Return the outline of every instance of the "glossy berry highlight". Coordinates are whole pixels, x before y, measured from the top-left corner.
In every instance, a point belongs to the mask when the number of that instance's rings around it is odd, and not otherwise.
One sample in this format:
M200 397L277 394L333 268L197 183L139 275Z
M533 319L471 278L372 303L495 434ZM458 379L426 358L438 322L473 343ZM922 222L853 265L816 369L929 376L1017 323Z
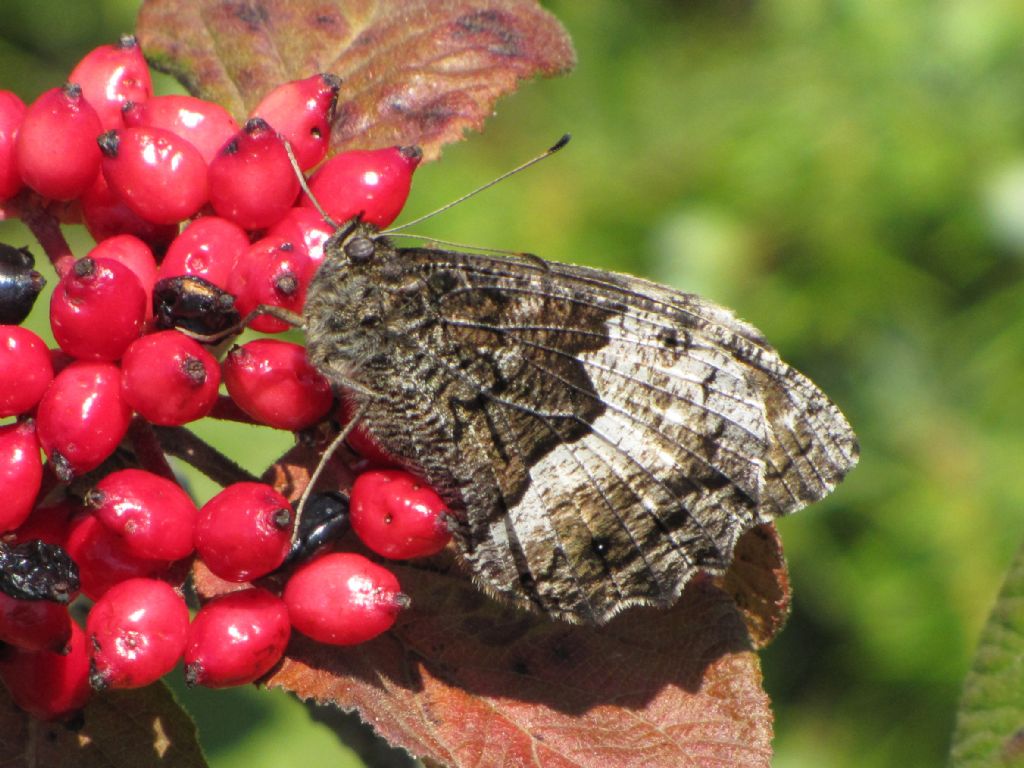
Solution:
M253 111L253 116L261 118L271 125L291 146L297 162L302 170L309 170L325 157L330 142L331 124L340 86L340 79L330 74L318 74L307 78L288 82L276 87L267 94Z
M236 308L243 317L262 306L276 306L300 315L304 304L311 274L309 258L304 250L297 248L289 241L284 241L277 237L266 237L252 244L240 258L228 281L228 290L236 298ZM286 322L267 314L260 314L250 319L248 325L254 330L264 333L280 333L293 327Z
M53 369L48 349L42 339L30 330L14 325L0 325L0 418L26 413L33 409L42 397L53 377Z
M96 111L103 130L119 128L123 125L121 110L126 102L142 103L153 93L149 69L134 35L123 35L116 44L99 46L85 55L74 68L68 80L79 84L86 99Z
M93 600L97 600L114 586L129 579L141 577L156 577L167 573L170 566L169 562L139 557L131 552L123 538L100 522L96 516L90 512L75 516L70 522L67 537L66 550L78 566L81 592Z
M169 330L146 335L134 341L125 353L121 362L122 372L122 394L128 405L153 424L168 426L182 425L208 415L217 401L221 377L219 365L214 357L196 341L177 331Z
M0 678L18 707L40 720L63 720L71 717L84 707L92 693L89 683L89 657L85 632L72 622L71 633L66 652L36 651L14 647L0 649Z
M191 96L171 94L152 97L141 103L127 103L121 112L126 127L143 126L160 128L171 132L186 140L198 150L208 166L220 148L238 132L239 126L227 110L218 104Z
M0 533L18 528L29 516L40 488L42 477L42 467L35 423L31 419L0 427L0 499L4 500L0 506Z
M250 246L249 238L245 231L235 223L216 216L205 216L192 221L172 242L158 270L157 280L181 276L192 276L199 277L223 289L227 289L229 278L236 264Z
M449 512L446 504L434 490L413 475L402 470L371 470L361 474L353 485L350 501L350 520L352 528L367 547L382 556L394 559L407 559L432 555L442 550L452 538L447 523Z

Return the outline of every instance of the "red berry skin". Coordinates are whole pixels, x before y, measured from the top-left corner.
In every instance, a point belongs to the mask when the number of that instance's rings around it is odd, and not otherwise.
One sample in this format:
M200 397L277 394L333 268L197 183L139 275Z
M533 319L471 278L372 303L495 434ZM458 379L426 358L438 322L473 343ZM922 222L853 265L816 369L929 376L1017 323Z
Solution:
M189 496L176 482L143 470L130 468L110 473L100 480L87 496L87 501L102 524L121 537L131 555L146 559L171 561L183 558L192 552L198 510Z
M246 229L259 229L267 227L281 219L294 204L300 189L299 181L289 161L281 136L262 119L254 119L247 122L241 131L222 147L209 165L210 202L218 215L234 222Z
M85 55L74 68L68 82L80 83L85 97L98 114L103 130L121 128L123 124L121 113L122 106L129 101L140 103L148 99L152 93L152 84L148 67L136 39L130 35L124 35L117 44L99 46Z
M23 184L17 165L15 155L15 146L17 134L23 120L26 109L24 102L13 92L0 89L0 202L12 197L22 188Z
M296 248L292 243L276 237L266 237L252 244L237 262L229 278L227 289L235 298L235 309L244 317L261 305L278 306L296 313L301 313L312 274L308 256L301 248ZM292 328L288 323L268 315L258 315L250 320L248 324L252 329L264 333L280 333Z
M85 100L78 85L68 85L43 92L27 109L15 145L16 160L23 181L43 196L56 200L72 200L82 195L92 184L99 171L100 153L95 140L102 130L100 120L92 106Z
M116 584L94 604L86 621L86 634L89 642L91 661L90 681L94 689L144 687L171 671L184 652L189 622L189 613L183 598L169 585L159 580L139 578Z
M412 176L422 157L419 148L392 147L378 150L354 150L338 154L326 161L309 181L310 190L330 217L340 223L362 213L362 221L384 228L393 222L403 208L410 191ZM307 195L303 195L301 205L308 207L315 207Z
M109 259L93 259L86 257L75 262L73 268L64 275L51 297L50 310L50 322L55 339L62 350L79 359L104 360L111 361L119 359L131 343L141 335L146 317L147 297L140 280L130 268Z
M34 332L20 326L0 325L0 418L29 412L39 401L53 377L53 369L48 348Z
M59 477L68 480L98 467L114 450L126 434L131 419L131 410L121 395L120 385L121 373L117 366L106 362L78 361L69 365L54 378L40 402L37 412L37 431L40 443Z
M133 342L124 355L122 361L122 394L126 402L143 417L154 424L165 426L181 425L208 415L216 403L221 376L220 367L215 358L196 341L175 330L169 330L144 336Z
M78 505L66 500L51 505L37 506L31 511L27 519L10 535L12 544L18 544L37 539L47 543L64 547L67 540L71 515L80 509Z
M268 93L253 111L253 117L263 118L290 144L300 168L305 171L313 167L325 157L330 141L330 125L337 99L340 81L336 76L328 74L318 74L307 78L282 84Z
M164 129L140 126L105 132L98 141L103 152L102 171L112 190L140 217L155 224L174 224L194 215L207 201L208 194L206 173L207 167L200 153L186 140Z
M162 251L178 234L177 224L159 225L146 221L129 208L125 202L110 188L103 174L99 172L94 182L81 198L81 206L84 222L91 236L98 243L115 236L128 234L136 236L158 251Z
M99 242L86 256L95 259L109 259L128 267L138 278L146 296L147 319L152 318L152 299L153 287L156 281L157 265L152 249L142 239L130 234L122 234L107 238Z
M17 706L40 720L59 720L68 718L83 708L91 695L89 680L89 656L85 633L73 621L66 653L9 648L0 653L0 677Z
M330 384L306 359L304 348L296 344L270 339L257 339L231 350L223 363L222 374L228 393L240 408L260 423L277 428L295 431L310 427L324 418L332 407L333 395Z
M309 258L309 280L324 259L324 244L333 235L335 230L323 220L319 213L313 209L299 206L291 208L282 219L267 231L267 238L279 238L284 241L293 243L296 247L305 250Z
M91 513L84 513L73 518L70 523L65 550L78 566L81 592L93 600L97 600L115 585L130 579L140 577L155 577L166 573L170 566L169 562L137 557L130 552L127 545L122 538L110 530Z
M368 548L380 555L394 559L407 559L432 555L444 549L451 537L446 520L449 511L445 503L433 489L411 474L402 470L370 470L359 475L352 488L350 503L350 523L354 531Z
M226 109L216 103L186 95L162 95L149 98L143 103L126 105L121 114L126 126L148 126L166 129L189 141L201 154L208 166L220 148L239 131L239 125Z
M29 650L59 652L66 648L71 636L71 620L66 606L47 600L22 600L0 593L0 641Z
M216 216L205 216L192 221L171 244L158 270L157 280L188 275L200 277L227 291L229 277L236 263L250 246L248 235L237 224Z
M289 549L294 514L287 499L267 484L243 482L230 485L211 499L201 508L196 529L195 547L200 557L213 573L223 579L236 582L250 581L271 572L281 565Z
M186 679L190 685L198 684L213 688L219 688L250 683L265 675L282 657L290 637L291 627L287 609L282 599L264 589L250 588L223 595L205 604L195 616L190 626L184 656L186 667Z
M283 596L293 628L319 642L334 645L354 645L370 640L391 627L402 609L408 605L408 598L402 593L396 576L390 571L355 553L338 552L325 555L304 565L293 574L286 585Z
M0 532L14 530L24 523L31 512L41 485L42 467L35 423L30 419L21 422L0 427L0 498L3 502L0 506Z

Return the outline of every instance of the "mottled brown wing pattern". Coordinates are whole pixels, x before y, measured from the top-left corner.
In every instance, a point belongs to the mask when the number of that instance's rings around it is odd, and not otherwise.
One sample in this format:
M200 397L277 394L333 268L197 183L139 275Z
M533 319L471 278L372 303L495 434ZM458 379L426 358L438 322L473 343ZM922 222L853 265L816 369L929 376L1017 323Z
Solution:
M380 354L364 358L357 375L377 393L363 398L367 428L443 493L461 520L455 531L465 561L488 592L567 620L602 623L630 604L671 605L696 570L721 571L728 566L736 540L746 529L823 497L855 463L857 448L851 429L839 411L810 381L781 361L756 330L704 299L631 277L566 265L419 249L396 250L378 240L377 258L366 279L383 286L387 331L375 341ZM414 377L416 386L390 387L399 369Z

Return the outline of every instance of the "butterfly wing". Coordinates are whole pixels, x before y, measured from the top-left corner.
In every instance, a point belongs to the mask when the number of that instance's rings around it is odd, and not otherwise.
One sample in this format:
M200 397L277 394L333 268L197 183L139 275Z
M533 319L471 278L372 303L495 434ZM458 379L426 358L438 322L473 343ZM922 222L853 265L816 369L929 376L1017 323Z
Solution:
M461 520L455 531L464 558L480 582L493 593L570 621L602 623L630 604L671 605L696 571L721 572L728 566L737 538L751 527L826 496L857 461L856 438L842 414L812 382L782 361L757 330L712 302L633 277L561 264L419 249L394 251L417 321L406 327L401 343L429 394L404 439L395 440L395 404L369 408L366 425L446 496Z

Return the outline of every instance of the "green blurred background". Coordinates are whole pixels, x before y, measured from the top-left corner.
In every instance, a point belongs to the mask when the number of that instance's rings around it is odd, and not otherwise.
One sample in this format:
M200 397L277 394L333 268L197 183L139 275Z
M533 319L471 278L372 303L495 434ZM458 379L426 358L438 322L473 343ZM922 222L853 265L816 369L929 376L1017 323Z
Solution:
M568 78L534 83L501 102L485 133L446 150L443 160L419 170L407 218L433 208L542 149L567 130L575 141L555 159L418 229L424 233L475 244L530 250L552 258L644 274L723 302L763 329L784 356L813 377L846 411L862 440L863 463L830 499L780 524L792 573L795 609L786 630L761 658L775 708L778 768L933 766L944 762L960 689L976 638L1024 528L1024 8L1015 0L633 0L553 0L546 4L566 25L578 46L579 66ZM187 695L214 768L356 764L328 731L284 694L246 691ZM83 52L133 27L136 1L0 2L0 84L27 99L60 82ZM286 436L239 430L205 433L256 470L289 443ZM18 224L6 223L0 237L19 246L30 239ZM89 240L79 233L74 248L84 254ZM45 329L45 313L36 308L33 324Z

